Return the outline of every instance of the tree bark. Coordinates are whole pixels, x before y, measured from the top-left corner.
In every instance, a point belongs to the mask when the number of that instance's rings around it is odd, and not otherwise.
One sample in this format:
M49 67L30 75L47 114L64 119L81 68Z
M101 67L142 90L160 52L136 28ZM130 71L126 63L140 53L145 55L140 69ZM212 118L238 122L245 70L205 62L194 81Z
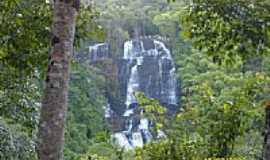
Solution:
M49 62L46 77L44 95L43 94L41 113L39 127L38 140L38 144L37 148L38 152L38 156L40 160L63 160L64 130L67 107L69 72L69 65L71 56L73 52L73 46L75 30L75 24L76 16L78 9L75 4L80 0L54 0L53 30L52 47L51 51L49 55Z
M265 116L266 121L264 134L264 139L263 154L263 160L270 160L270 102L269 102L266 107L265 112L266 110L266 118Z

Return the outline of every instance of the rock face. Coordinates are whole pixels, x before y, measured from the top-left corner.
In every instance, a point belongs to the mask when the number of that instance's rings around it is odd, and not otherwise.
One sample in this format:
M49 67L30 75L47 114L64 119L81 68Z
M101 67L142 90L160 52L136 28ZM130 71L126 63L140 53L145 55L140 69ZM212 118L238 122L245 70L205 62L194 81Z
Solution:
M117 67L118 87L119 95L117 98L120 103L110 103L114 100L110 97L109 102L110 104L106 107L106 117L111 125L112 130L115 134L111 137L121 146L127 149L135 147L140 147L144 144L150 142L153 138L149 128L152 124L146 119L140 117L140 111L139 111L134 93L138 92L143 92L148 97L158 99L161 103L169 108L174 108L177 104L177 95L176 91L177 87L175 75L175 69L173 60L169 49L160 41L149 38L142 38L138 40L131 40L124 43L124 53L122 58L113 60ZM93 61L98 61L110 57L109 50L109 46L105 44L98 44L89 48L89 58Z

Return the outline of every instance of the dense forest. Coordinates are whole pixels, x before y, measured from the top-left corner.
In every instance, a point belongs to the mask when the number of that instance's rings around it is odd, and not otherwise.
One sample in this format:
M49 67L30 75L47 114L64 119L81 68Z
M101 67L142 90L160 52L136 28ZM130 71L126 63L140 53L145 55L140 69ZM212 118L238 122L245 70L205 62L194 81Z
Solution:
M1 0L0 5L0 160L194 160L217 159L270 160L270 10L270 0L265 0Z

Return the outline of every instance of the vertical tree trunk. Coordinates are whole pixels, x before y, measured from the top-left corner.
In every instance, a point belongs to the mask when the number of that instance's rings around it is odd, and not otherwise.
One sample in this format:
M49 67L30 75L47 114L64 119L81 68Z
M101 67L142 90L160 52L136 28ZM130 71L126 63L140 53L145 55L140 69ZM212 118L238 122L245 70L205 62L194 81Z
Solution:
M265 116L266 121L265 124L266 122L265 126L264 137L263 156L263 160L270 160L270 102L269 102L266 107L265 112L266 110L266 118Z
M40 160L63 160L64 131L65 117L67 109L68 82L69 80L69 63L73 50L73 45L75 30L75 21L78 8L79 0L54 0L53 32L52 45L52 49L49 55L49 61L47 73L46 77L45 88L42 103L41 114L39 127L38 140L38 155Z

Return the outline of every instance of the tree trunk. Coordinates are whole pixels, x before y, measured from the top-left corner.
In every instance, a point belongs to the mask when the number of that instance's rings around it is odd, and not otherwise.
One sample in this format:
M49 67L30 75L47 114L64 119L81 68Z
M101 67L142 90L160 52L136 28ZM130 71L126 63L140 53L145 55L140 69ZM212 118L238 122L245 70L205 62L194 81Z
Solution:
M266 109L266 123L264 134L264 138L263 159L266 160L270 160L270 101L267 105L265 111Z
M71 56L73 52L73 45L75 30L75 21L78 8L79 0L54 0L53 32L52 45L52 49L49 55L49 61L48 68L46 76L45 88L42 103L41 114L39 126L38 141L38 155L40 160L63 160L64 131L65 117L67 109L67 104L69 73L69 65Z

